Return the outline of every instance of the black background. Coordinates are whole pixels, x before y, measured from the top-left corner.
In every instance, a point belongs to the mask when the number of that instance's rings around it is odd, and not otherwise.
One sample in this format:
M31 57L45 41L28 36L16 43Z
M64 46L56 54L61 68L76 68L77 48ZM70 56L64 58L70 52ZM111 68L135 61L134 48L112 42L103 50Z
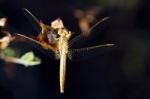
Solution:
M99 16L102 17L109 16L110 20L106 22L106 25L98 27L96 29L95 37L91 42L87 42L90 46L92 42L94 44L115 43L117 46L117 48L95 57L87 61L73 62L68 61L67 66L67 73L65 90L65 94L59 94L59 61L55 61L51 59L37 50L33 47L26 43L18 43L17 46L19 48L23 51L28 51L33 50L37 56L42 57L42 64L36 67L32 67L26 68L21 65L14 65L6 64L1 61L0 70L0 99L150 99L150 73L149 51L150 47L149 42L150 34L150 11L149 7L150 3L148 0L138 0L132 1L133 5L130 6L127 2L131 0L122 0L125 3L117 3L121 0L105 0L107 1L112 1L110 4L109 2L103 3L99 3L99 6L103 9ZM91 6L96 4L97 0L90 1L78 0L75 1L71 0L61 0L63 1L56 0L52 1L48 0L0 0L0 11L1 17L8 17L8 29L12 34L16 32L23 33L27 35L37 35L36 31L35 31L22 12L22 8L26 8L30 10L37 18L43 21L48 24L55 19L59 17L63 20L66 27L70 30L76 33L80 32L78 25L78 20L74 17L73 12L76 9L86 9ZM103 0L99 0L99 1L105 1Z

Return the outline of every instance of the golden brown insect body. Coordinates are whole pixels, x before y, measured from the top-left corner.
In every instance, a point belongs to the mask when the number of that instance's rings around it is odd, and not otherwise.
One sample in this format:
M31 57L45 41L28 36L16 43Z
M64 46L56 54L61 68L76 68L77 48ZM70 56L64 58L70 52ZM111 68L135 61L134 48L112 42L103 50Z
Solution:
M66 70L66 62L68 51L68 40L69 40L71 36L71 32L66 29L60 29L59 28L58 33L60 36L58 42L58 47L60 55L60 69L59 73L60 79L60 92L63 93L64 93L65 80Z
M60 79L59 78L60 84L60 92L63 93L64 93L65 80L66 70L66 62L67 58L68 50L69 43L68 43L71 36L71 32L69 31L65 28L64 28L62 20L58 18L59 19L54 20L51 24L51 26L46 25L41 22L40 24L42 29L40 34L38 36L37 40L41 43L42 43L43 48L47 49L51 49L56 55L55 55L57 59L60 59L60 69L59 73ZM58 35L59 37L56 36Z
M48 50L52 50L55 54L56 58L55 56L56 59L60 59L60 74L59 72L60 76L60 93L64 93L65 80L66 68L66 64L67 56L68 52L69 40L71 36L71 32L66 29L63 25L63 24L62 20L58 18L59 19L54 20L51 24L51 26L43 24L44 23L40 23L40 25L42 29L38 36L37 35L37 39L35 40L31 38L25 36L21 34L16 34L19 36L27 39L31 41L41 45L44 49ZM48 37L49 36L51 37Z

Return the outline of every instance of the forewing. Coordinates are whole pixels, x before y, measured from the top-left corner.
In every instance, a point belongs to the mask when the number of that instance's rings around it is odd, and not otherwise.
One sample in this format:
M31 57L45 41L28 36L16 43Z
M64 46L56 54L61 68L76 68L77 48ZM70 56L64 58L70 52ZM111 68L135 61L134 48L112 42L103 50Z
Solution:
M73 49L69 50L68 55L69 59L73 61L87 60L94 57L95 56L97 56L105 53L106 52L107 52L115 48L116 46L113 44L102 44L104 45L99 45L90 47L77 49Z
M29 21L30 23L38 33L41 31L41 28L39 20L28 10L28 9L24 8L22 9L26 17Z
M90 39L86 37L85 36L81 34L75 37L70 41L69 42L69 48L77 48L82 46Z
M109 19L109 17L106 17L100 20L95 24L87 31L87 34L91 34L89 35L85 35L86 33L82 33L72 39L69 43L69 47L74 47L72 48L77 47L78 47L82 46L91 39L92 35L92 33L91 33L95 27L101 24L102 25L104 25L100 23L102 23Z
M21 41L24 41L28 43L32 46L39 50L40 51L47 56L53 59L56 59L55 54L52 50L48 49L44 49L41 43L31 38L21 34L16 34L16 37L20 37L18 38L23 40Z

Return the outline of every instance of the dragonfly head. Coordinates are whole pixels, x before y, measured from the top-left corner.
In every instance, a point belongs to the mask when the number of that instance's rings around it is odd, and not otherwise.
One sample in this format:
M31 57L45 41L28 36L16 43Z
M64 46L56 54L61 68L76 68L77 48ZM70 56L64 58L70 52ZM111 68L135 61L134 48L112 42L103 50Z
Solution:
M58 29L58 34L60 37L64 37L68 39L70 39L71 35L71 31L70 31L66 29Z

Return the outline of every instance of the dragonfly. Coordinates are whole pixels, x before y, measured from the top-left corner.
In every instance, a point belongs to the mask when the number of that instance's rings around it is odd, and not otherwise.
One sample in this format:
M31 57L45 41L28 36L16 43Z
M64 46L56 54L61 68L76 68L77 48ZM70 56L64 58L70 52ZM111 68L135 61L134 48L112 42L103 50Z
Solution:
M50 25L47 25L37 19L30 11L25 8L23 8L23 11L27 18L34 27L39 33L35 39L32 38L22 34L16 33L16 36L23 39L36 48L53 59L60 60L59 80L60 84L60 93L64 93L65 85L66 69L66 65L67 59L71 60L72 61L77 61L90 59L90 58L103 53L106 52L114 47L114 44L105 44L99 45L83 48L73 48L73 46L74 44L82 42L82 40L86 39L87 37L83 36L85 35L80 34L77 36L71 39L71 37L73 33L64 26L63 21L59 18L55 19L57 20L52 21ZM103 19L90 28L88 32L92 32L91 31L96 25L101 23L107 19L109 18L105 18Z

